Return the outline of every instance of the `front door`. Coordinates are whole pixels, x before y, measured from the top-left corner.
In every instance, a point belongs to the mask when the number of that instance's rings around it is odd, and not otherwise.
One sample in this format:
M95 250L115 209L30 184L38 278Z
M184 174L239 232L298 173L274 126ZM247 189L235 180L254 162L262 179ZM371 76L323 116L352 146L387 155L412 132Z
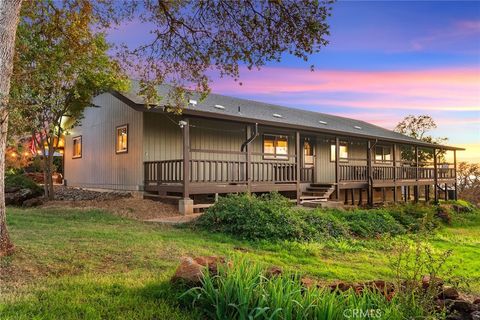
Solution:
M305 137L303 140L303 152L301 174L301 182L313 182L313 177L315 161L315 157L314 142L313 138Z

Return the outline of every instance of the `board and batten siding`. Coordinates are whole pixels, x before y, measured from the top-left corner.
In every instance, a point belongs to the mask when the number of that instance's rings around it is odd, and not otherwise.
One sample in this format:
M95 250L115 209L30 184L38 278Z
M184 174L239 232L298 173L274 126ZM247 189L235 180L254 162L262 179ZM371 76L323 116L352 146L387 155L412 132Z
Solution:
M83 118L80 125L72 129L66 137L65 160L65 178L69 186L89 188L124 190L141 190L143 186L143 167L142 163L143 145L143 113L133 109L109 93L104 93L94 98L93 103L96 107L90 107L85 109ZM115 154L116 131L116 127L128 124L128 153ZM72 138L82 135L82 157L73 159Z

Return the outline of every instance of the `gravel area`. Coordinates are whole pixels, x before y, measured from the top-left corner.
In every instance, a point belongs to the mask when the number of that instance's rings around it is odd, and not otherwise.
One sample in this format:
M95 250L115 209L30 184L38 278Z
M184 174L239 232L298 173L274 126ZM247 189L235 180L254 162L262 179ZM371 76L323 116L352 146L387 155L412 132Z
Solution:
M178 206L172 203L164 203L156 200L142 199L132 197L131 194L123 192L106 192L87 190L62 186L56 186L55 189L56 194L55 197L56 200L45 203L42 207L63 207L93 209L101 209L120 216L141 220L148 220L168 217L172 217L180 215L178 211Z
M72 188L64 186L54 186L55 200L70 201L92 200L96 200L100 201L105 200L114 200L123 198L127 198L131 197L131 194L127 192L108 191L95 191L78 188Z

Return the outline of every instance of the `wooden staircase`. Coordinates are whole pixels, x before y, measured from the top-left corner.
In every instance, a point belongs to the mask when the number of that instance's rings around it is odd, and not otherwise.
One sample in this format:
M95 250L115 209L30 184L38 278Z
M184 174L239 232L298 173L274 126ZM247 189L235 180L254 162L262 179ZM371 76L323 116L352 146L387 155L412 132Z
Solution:
M331 194L335 191L335 185L333 184L312 183L309 187L307 187L305 192L300 196L301 204L310 203L326 202L329 198Z

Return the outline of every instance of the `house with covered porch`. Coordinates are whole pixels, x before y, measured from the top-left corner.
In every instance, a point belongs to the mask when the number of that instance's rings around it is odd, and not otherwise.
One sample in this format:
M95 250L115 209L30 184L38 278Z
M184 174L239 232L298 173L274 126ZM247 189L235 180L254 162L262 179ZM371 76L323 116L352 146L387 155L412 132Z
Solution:
M456 151L462 148L427 143L362 121L320 113L214 94L202 100L194 94L180 116L167 111L168 100L157 106L148 108L140 94L138 84L134 82L129 92L107 92L96 97L91 108L86 109L81 124L70 131L65 143L65 180L67 185L86 188L124 190L141 193L145 196L178 199L180 212L190 213L209 204L219 195L242 192L258 193L276 191L290 197L299 204L320 204L331 201L354 205L372 205L377 202L416 201L456 198ZM157 87L161 96L167 96L171 87L165 85ZM445 153L451 153L453 161L446 163Z

